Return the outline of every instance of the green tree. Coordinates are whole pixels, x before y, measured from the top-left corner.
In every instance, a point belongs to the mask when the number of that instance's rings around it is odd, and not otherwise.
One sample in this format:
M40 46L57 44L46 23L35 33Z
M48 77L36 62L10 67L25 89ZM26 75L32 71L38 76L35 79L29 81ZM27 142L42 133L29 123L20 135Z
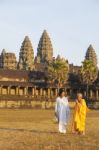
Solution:
M50 76L49 80L52 80L57 81L58 88L60 88L60 85L62 85L67 81L68 77L69 66L65 59L61 58L58 56L49 67L48 70L49 76Z
M81 68L79 72L81 82L84 84L86 84L86 88L87 98L88 100L88 93L89 85L91 85L97 78L98 73L98 69L97 66L94 65L92 61L88 60L84 60L86 61L82 62L82 64Z

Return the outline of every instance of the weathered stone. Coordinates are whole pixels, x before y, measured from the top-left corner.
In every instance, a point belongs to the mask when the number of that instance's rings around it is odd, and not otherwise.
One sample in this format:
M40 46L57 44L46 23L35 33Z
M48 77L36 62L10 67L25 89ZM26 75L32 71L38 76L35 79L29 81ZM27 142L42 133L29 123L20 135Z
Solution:
M34 68L34 51L32 46L31 41L30 41L28 36L26 36L22 44L19 55L19 61L18 68L20 69L29 70L33 70Z
M6 49L3 49L0 57L0 68L6 69L10 69L14 70L17 69L17 64L16 57L14 53L8 53L4 50Z
M40 39L37 50L37 54L38 60L39 58L41 62L48 62L52 61L53 57L53 50L51 41L49 36L46 30L45 29Z
M92 45L90 45L87 50L85 58L87 60L91 60L95 66L96 64L97 66L97 58L94 48L93 49Z

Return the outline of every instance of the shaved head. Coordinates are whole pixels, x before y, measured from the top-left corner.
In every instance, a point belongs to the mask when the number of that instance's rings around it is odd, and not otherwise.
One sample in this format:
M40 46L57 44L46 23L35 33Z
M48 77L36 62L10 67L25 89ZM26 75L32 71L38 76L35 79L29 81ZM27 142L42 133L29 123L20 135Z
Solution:
M78 93L77 96L78 97L82 98L82 96L83 98L82 93Z

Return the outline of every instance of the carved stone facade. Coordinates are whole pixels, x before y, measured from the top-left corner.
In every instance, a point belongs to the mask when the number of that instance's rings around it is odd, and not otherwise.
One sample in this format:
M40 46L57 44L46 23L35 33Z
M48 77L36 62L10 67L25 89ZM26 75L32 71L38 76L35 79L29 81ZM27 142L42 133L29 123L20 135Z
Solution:
M62 59L61 58L58 54L57 58L53 57L53 50L50 38L46 30L45 29L40 39L37 50L37 54L34 59L34 51L30 40L28 36L26 36L22 44L19 55L19 62L17 63L15 54L13 53L8 53L7 54L5 50L3 50L0 56L0 107L7 107L12 100L13 104L11 102L11 106L12 108L15 104L17 108L20 105L29 105L35 101L55 101L55 99L58 93L59 88L58 87L53 81L48 82L48 75L46 70L47 70L49 64L58 59ZM74 99L77 93L77 92L81 91L85 97L86 95L86 85L82 85L80 84L78 76L78 72L81 67L82 66L75 66L64 59L67 63L69 67L69 77L68 81L60 88L64 88L67 93L69 97ZM99 75L97 80L96 80L94 84L89 87L89 97L92 99L99 100ZM86 59L93 61L94 64L97 65L97 57L95 51L91 45L88 47L85 58Z
M5 107L11 108L30 107L35 107L34 104L34 102L42 104L44 102L51 103L49 102L54 102L58 94L58 89L57 85L50 83L49 84L46 80L47 75L45 72L37 71L16 70L10 70L0 69L0 108ZM70 98L70 99L75 98L76 94L80 91L82 92L85 97L86 95L86 86L84 85L85 86L80 85L78 80L75 75L75 78L73 78L74 76L71 78L70 78L68 83L62 87L60 88L64 88ZM99 101L99 84L96 83L89 87L89 97L98 101Z
M37 50L37 59L41 61L39 62L44 62L42 63L47 62L51 62L53 58L53 49L51 41L49 36L46 30L45 29L40 39Z
M26 36L23 42L20 50L19 57L18 69L29 70L33 70L34 68L34 51L32 46L31 41L30 41L28 36Z
M94 63L93 64L97 66L97 57L94 49L92 45L90 45L87 50L85 58L86 60L90 60Z
M16 70L17 68L17 64L16 57L14 53L8 53L4 50L3 50L0 57L0 68L7 69L11 69Z

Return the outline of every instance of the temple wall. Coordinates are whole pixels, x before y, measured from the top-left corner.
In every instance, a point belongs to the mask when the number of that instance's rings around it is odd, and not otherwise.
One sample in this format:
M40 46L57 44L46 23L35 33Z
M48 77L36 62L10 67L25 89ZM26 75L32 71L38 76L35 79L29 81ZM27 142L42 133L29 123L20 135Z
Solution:
M16 78L12 78L0 77L0 81L12 81L16 82L14 81L25 82L27 80L23 78L20 79Z
M55 101L57 96L58 96L58 89L56 88L42 88L34 86L35 87L31 87L25 86L27 87L15 86L2 86L4 85L0 86L0 108L32 108L54 108ZM78 90L74 89L75 90L71 89L67 88L69 89L65 89L69 98L70 106L73 107L74 107L74 102L73 102L75 98L73 98L71 97L77 95ZM94 90L90 89L89 90L89 98L94 99L98 101L99 101L99 89ZM86 91L82 91L83 95L86 96Z
M31 103L29 103L23 100L23 101L18 100L20 101L9 101L1 100L0 103L0 108L16 108L14 109L21 108L35 108L48 109L55 108L55 102L49 101L50 102L42 101L43 102L39 101L31 101ZM73 108L74 108L74 102L69 102L70 107Z
M15 89L11 89L10 92L11 95L15 95L16 94L16 90Z

